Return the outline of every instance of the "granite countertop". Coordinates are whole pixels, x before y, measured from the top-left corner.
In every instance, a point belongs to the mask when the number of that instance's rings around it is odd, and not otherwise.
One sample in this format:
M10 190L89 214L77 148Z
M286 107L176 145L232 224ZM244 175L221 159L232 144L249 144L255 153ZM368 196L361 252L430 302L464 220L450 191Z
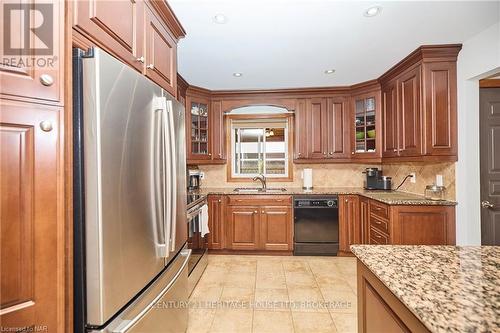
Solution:
M432 332L500 332L500 247L488 246L467 247L451 246L402 246L380 245L352 245L351 250L410 311Z
M346 194L361 195L381 202L390 205L440 205L449 206L456 205L456 202L448 200L439 201L426 199L422 196L405 192L395 191L388 192L384 191L371 191L356 187L337 187L333 188L325 187L317 187L310 191L295 187L285 188L288 190L282 193L276 192L235 192L233 187L229 187L211 188L203 188L199 190L199 194L213 194L226 195L230 194L235 195L247 195L251 194L266 195L274 195L278 194L287 195L307 195L316 194L320 195L337 194Z

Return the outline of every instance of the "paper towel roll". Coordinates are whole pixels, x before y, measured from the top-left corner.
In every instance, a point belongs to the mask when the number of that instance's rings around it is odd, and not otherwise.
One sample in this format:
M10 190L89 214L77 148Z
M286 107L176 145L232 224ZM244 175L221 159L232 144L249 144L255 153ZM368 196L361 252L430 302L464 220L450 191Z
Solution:
M307 168L303 170L303 188L306 189L311 189L313 188L312 169L308 168Z

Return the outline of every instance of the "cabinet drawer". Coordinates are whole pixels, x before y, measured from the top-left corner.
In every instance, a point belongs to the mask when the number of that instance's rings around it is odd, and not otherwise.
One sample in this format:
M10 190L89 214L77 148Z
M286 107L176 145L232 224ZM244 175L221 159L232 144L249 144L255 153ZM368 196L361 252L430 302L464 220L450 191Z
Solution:
M389 219L389 206L386 205L373 200L370 200L370 205L369 209L371 214L375 215L384 219Z
M262 205L271 206L281 206L285 205L287 206L292 204L292 197L283 195L228 195L228 205L235 205L244 206L248 205L255 206L264 206Z
M370 221L370 227L376 228L377 229L387 234L389 234L389 221L380 218L375 215L371 215L369 219Z
M370 244L375 244L384 245L389 244L389 236L380 232L376 229L371 226L370 229Z

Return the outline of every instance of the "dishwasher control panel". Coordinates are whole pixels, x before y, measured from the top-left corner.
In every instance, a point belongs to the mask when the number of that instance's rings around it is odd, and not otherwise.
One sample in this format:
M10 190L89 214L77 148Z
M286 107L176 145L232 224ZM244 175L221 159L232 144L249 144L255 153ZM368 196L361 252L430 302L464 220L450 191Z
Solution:
M338 198L336 197L332 197L330 198L295 198L294 201L294 207L299 208L337 208L338 206Z

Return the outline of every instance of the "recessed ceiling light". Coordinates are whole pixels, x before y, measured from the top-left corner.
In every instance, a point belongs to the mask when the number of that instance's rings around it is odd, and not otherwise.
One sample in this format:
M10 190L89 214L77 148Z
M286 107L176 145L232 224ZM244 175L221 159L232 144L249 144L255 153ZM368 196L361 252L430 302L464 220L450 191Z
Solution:
M325 70L324 73L327 74L331 74L335 72L335 70L333 69L327 69L329 70Z
M375 5L368 8L364 11L364 16L367 17L373 17L377 15L381 12L382 8L380 5Z
M216 14L213 18L214 23L221 24L223 24L227 23L228 19L227 18L224 14Z
M241 77L243 74L239 72L236 72L232 74L234 75L232 76L237 77Z

